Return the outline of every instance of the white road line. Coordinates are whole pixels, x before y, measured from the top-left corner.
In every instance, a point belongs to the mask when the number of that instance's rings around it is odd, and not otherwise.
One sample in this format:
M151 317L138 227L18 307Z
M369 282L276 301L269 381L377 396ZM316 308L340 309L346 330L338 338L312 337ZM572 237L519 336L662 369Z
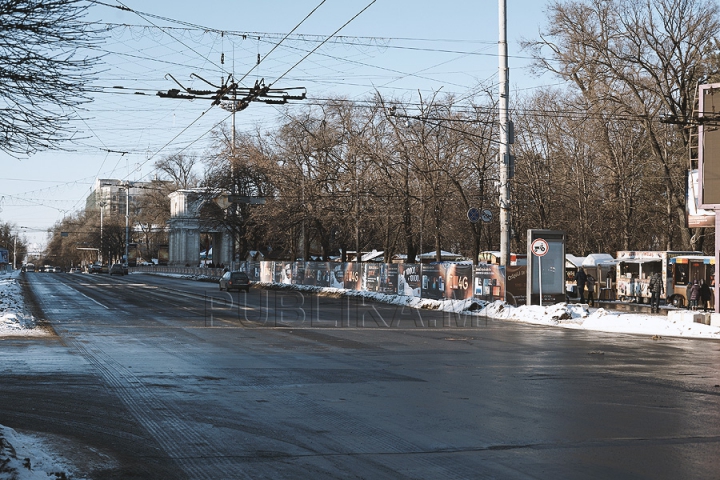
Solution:
M106 309L110 310L110 307L107 306L88 296L83 293L76 290L79 293L84 297L88 299Z

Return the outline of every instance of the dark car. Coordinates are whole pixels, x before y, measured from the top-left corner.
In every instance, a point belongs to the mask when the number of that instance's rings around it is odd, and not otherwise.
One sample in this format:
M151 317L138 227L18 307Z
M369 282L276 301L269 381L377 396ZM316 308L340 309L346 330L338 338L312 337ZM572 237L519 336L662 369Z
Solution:
M110 275L126 275L127 271L123 264L117 263L115 263L110 267L109 272Z
M102 273L103 269L102 265L100 264L92 264L88 266L88 273Z
M247 273L240 271L228 271L219 279L219 287L221 291L225 290L229 291L234 290L242 290L249 291L250 283Z

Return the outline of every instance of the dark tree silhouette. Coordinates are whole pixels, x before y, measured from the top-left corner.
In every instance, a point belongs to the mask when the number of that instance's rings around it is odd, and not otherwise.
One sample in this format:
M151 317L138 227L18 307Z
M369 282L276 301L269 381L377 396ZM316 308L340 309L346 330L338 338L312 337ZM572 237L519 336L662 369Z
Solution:
M40 150L56 147L73 136L70 121L76 114L76 109L89 100L89 82L94 78L93 69L100 57L92 50L102 39L101 29L82 20L89 5L85 0L0 0L0 17L2 24L0 33L0 150L14 156L26 156Z

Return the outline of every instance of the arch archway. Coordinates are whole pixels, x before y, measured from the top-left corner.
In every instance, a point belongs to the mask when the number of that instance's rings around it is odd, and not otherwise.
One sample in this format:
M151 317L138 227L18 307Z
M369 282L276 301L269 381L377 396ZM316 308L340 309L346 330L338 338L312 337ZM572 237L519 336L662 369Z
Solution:
M212 262L216 265L231 265L233 259L232 250L232 238L229 231L219 220L222 216L222 208L215 203L207 200L206 190L198 189L186 189L176 191L170 194L171 214L168 222L169 228L169 265L180 266L196 266L200 265L201 237L209 237L213 255Z

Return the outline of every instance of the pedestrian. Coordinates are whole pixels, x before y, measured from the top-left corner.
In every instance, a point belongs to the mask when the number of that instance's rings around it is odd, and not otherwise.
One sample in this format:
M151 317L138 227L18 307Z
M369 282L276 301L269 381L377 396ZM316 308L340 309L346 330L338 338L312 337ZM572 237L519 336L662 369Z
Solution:
M712 297L712 292L708 284L702 278L700 281L700 299L702 303L703 311L707 311L709 305Z
M651 277L648 287L651 294L651 313L659 313L659 307L660 297L663 292L664 294L664 287L662 279L662 276L659 272L655 272Z
M697 280L694 280L692 284L689 289L689 302L691 310L697 310L698 302L700 298L700 286Z
M576 277L576 283L579 291L580 303L584 303L584 291L587 279L587 276L582 267L581 266L578 270Z
M594 293L596 281L592 274L586 274L586 282L588 293L587 299L589 306L594 306Z

